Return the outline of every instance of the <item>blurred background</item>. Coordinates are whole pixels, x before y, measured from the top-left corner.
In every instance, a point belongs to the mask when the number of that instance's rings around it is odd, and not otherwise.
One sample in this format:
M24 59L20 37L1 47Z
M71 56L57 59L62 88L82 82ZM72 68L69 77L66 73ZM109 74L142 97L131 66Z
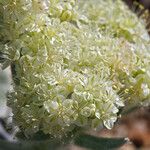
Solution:
M150 35L150 0L123 0L129 7L132 11L136 13L138 17L142 17L142 14L144 17L143 13L145 12L149 15L145 15L148 17L146 17L147 23L146 27Z
M131 7L132 7L134 2L138 2L143 5L146 9L150 9L150 0L123 0Z
M89 130L90 134L97 136L104 137L127 137L131 140L127 144L120 148L120 150L134 150L138 149L143 150L150 150L150 107L146 107L138 108L140 107L135 107L130 113L130 111L125 114L116 124L112 130L110 130L104 129L98 132L90 131ZM8 68L3 71L1 69L1 65L0 67L0 139L3 139L11 141L14 140L14 136L15 134L18 130L16 126L12 124L12 116L11 109L7 107L6 102L6 95L7 91L12 89L11 80L11 75L10 68ZM131 9L133 11L140 17L147 9L150 13L150 0L139 0L135 1L131 0L124 0ZM67 147L67 149L72 150L83 150L83 149L72 145ZM150 33L150 16L148 17L147 15L147 27L146 27L149 33ZM138 3L137 2L141 4L141 6L136 4Z

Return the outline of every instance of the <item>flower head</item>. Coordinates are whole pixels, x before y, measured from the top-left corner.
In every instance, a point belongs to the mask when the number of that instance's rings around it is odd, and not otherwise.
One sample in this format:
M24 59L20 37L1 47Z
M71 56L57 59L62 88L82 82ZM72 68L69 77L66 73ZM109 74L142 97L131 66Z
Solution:
M110 129L117 119L117 115L119 108L124 106L124 102L147 101L150 99L150 39L144 27L144 22L136 17L127 7L124 3L119 0L114 1L110 0L90 0L86 1L82 0L78 2L74 0L69 1L55 0L44 0L43 2L36 0L1 0L0 5L0 50L7 58L5 63L11 62L13 68L14 90L8 103L13 109L14 119L20 127L23 130L28 134L36 133L40 130L45 133L54 134L61 134L73 130L76 126L97 128L102 124Z

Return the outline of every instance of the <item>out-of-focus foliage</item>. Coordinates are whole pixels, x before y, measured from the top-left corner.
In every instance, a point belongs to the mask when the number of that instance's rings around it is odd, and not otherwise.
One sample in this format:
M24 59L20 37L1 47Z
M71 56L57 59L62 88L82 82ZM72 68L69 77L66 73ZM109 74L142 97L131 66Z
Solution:
M40 130L46 133L54 135L63 134L72 130L77 126L84 128L96 128L103 125L110 129L117 119L117 114L120 107L123 107L125 102L130 103L144 102L149 102L150 96L150 40L144 26L144 21L138 19L127 7L124 3L119 0L87 0L89 1L82 0L78 1L72 0L65 1L61 0L30 0L0 0L0 43L1 61L6 68L11 62L13 73L14 85L14 92L12 92L8 103L13 108L14 118L19 126L27 135L35 133Z

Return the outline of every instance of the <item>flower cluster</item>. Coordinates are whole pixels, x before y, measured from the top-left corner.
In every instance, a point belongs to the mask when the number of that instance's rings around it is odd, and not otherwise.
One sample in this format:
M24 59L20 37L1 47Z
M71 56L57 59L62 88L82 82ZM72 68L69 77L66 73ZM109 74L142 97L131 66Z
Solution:
M0 51L4 59L4 66L11 64L13 73L14 87L14 91L10 94L8 103L13 108L14 118L20 128L27 134L32 134L38 132L39 130L52 135L62 134L72 130L77 126L85 128L96 128L103 125L110 129L117 119L119 108L124 106L127 103L148 102L150 98L150 39L144 27L144 21L137 18L127 7L124 3L119 0L90 0L86 1L82 0L78 1L74 0L43 0L42 2L39 0L0 0Z

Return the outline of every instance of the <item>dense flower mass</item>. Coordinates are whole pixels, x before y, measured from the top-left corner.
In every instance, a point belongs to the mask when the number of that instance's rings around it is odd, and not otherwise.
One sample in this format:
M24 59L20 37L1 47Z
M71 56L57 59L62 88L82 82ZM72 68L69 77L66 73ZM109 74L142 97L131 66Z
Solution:
M150 98L150 39L144 27L144 22L136 17L127 7L124 3L119 0L86 0L42 0L0 0L0 52L3 59L3 68L11 64L13 72L14 86L14 90L9 97L9 104L13 109L14 119L20 128L28 134L32 134L40 130L49 134L62 134L72 130L77 126L87 128L96 128L103 125L110 129L117 119L118 110L127 103L148 102Z

